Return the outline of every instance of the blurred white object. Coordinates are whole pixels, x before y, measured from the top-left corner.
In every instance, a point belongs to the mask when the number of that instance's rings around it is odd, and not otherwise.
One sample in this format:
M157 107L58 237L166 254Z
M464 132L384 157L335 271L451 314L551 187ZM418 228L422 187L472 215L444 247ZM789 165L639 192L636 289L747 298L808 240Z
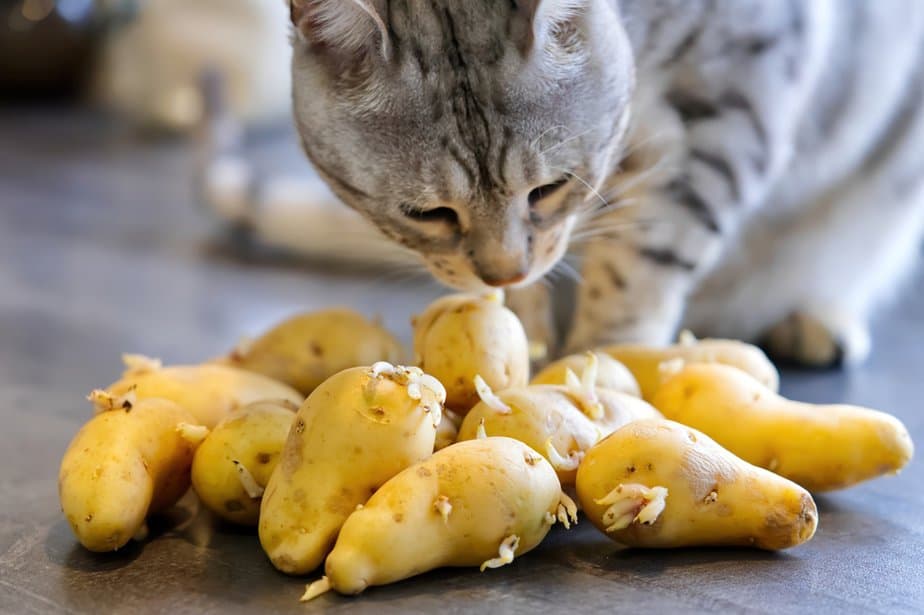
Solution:
M206 70L220 73L226 88L228 111L238 119L247 122L264 122L287 117L290 105L290 47L288 35L289 21L286 3L281 0L148 0L138 3L138 13L130 22L113 30L104 46L94 89L99 101L124 113L142 123L172 130L187 130L196 126L204 109L198 85L199 76Z

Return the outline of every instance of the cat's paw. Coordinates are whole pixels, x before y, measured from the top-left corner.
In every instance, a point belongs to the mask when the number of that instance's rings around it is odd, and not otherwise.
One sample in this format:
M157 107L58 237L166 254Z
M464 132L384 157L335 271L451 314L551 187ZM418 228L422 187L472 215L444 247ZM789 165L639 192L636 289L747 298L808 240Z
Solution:
M871 349L871 339L867 324L860 319L836 310L811 309L795 311L768 331L763 340L763 344L771 356L778 360L791 362L799 365L819 368L857 365L866 361Z

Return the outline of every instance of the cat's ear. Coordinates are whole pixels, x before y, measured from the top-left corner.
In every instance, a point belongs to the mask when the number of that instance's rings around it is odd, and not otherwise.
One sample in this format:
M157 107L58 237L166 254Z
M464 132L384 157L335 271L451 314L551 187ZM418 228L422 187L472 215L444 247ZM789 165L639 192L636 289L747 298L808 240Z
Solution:
M519 43L522 51L527 52L537 46L543 44L550 32L580 15L591 0L515 0L518 11L525 21L527 26Z
M340 52L349 56L360 54L375 46L384 58L388 58L391 52L388 29L383 19L384 0L289 0L290 17L298 35L311 44Z

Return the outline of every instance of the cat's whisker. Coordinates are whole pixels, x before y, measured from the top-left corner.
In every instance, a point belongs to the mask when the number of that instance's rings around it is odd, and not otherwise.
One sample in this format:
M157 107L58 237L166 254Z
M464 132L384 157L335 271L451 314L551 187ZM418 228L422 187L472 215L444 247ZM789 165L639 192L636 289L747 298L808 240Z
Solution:
M572 171L559 167L551 167L558 170L559 170L576 179L582 184L591 192L591 196L598 198L604 207L608 205L607 200L601 195L597 189L581 177Z
M660 173L670 171L673 175L678 169L667 164L664 158L645 170L637 173L625 181L618 182L611 188L603 194L609 198L617 196L635 188L640 184L651 180Z
M544 155L567 144L584 136L585 136L595 129L591 128L580 133L570 136L547 148L540 151L540 155Z
M626 148L622 154L622 159L624 160L635 153L640 149L653 143L665 136L668 132L667 129L661 129L637 141L632 142L631 134L629 138L630 145Z
M534 148L541 140L544 137L549 133L555 130L563 129L567 129L567 126L560 124L549 127L532 140L531 144L531 148ZM539 153L545 153L543 151Z

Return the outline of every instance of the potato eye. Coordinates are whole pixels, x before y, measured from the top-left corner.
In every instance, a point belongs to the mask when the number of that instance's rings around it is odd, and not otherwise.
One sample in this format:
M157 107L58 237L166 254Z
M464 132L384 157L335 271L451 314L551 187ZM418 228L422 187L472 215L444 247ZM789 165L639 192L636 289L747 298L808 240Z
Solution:
M562 178L554 182L534 188L528 195L528 200L530 207L534 206L542 200L550 196L568 183L569 179L568 177L562 177Z

